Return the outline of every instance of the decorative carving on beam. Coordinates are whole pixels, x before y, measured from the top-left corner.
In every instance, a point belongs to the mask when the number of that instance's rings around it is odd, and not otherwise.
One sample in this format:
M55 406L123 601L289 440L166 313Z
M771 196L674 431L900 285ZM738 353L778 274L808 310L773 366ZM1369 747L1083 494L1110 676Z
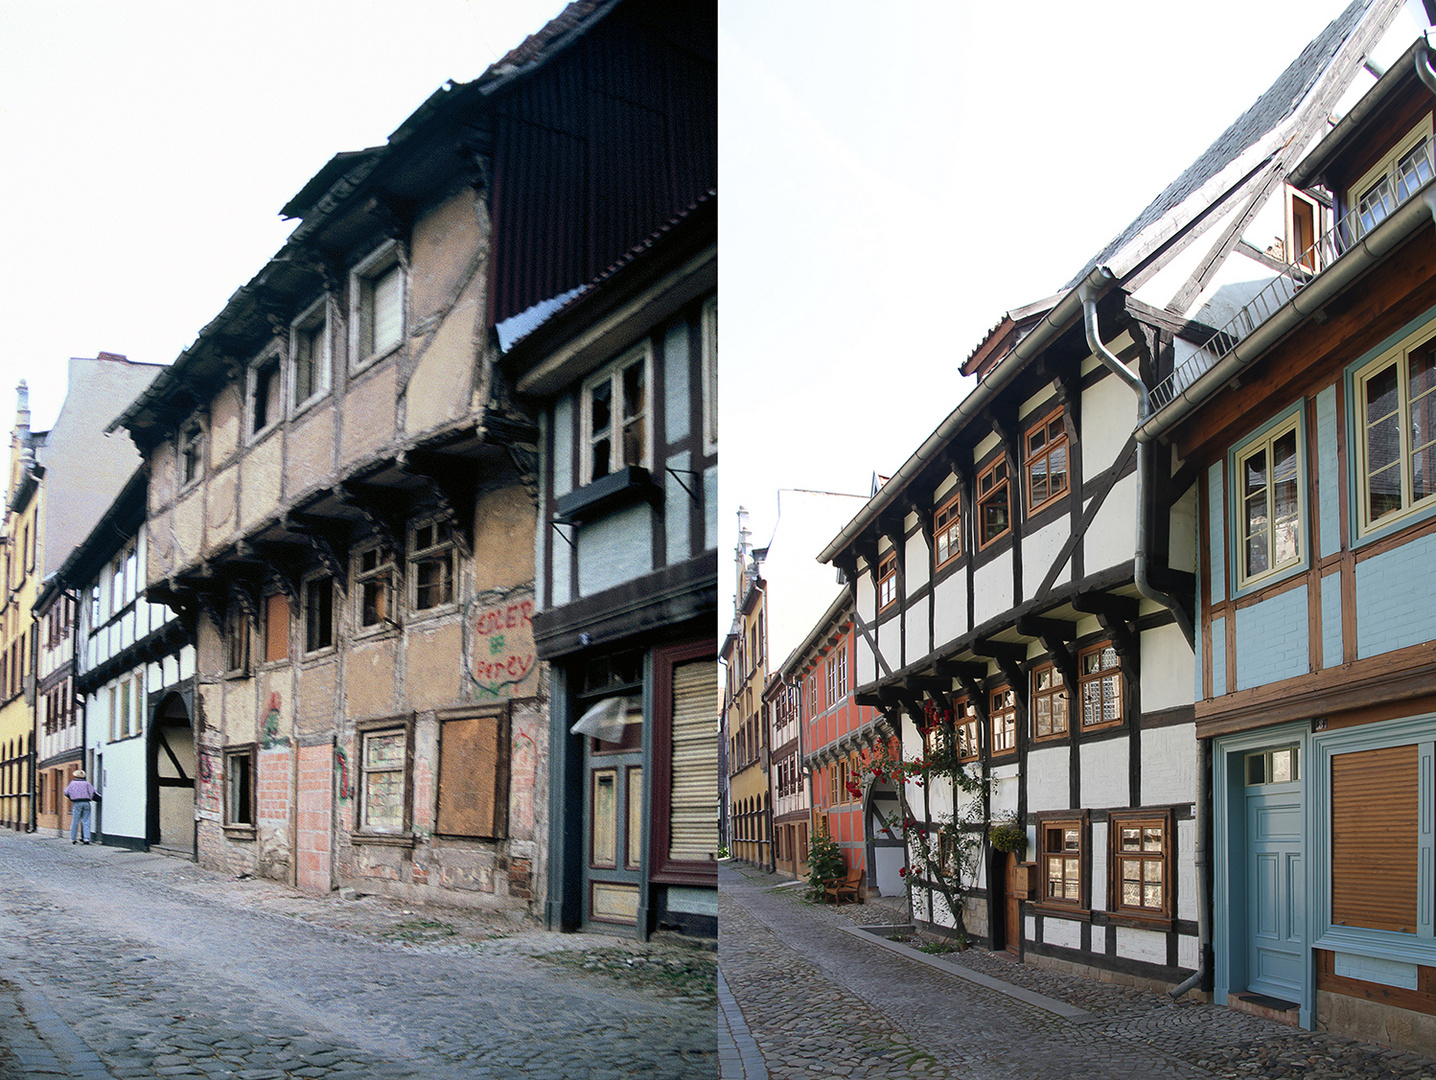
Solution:
M252 620L257 620L259 612L258 601L252 583L240 577L230 577L228 588L228 598L231 605L235 604Z

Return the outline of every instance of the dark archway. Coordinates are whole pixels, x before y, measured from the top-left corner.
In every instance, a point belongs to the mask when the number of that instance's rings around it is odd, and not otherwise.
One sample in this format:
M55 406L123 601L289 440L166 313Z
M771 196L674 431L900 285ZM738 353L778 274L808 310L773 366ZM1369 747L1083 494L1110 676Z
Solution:
M179 693L170 693L163 698L156 709L149 731L148 778L149 795L148 806L147 841L151 846L193 855L195 850L194 808L196 765L195 737L189 709Z

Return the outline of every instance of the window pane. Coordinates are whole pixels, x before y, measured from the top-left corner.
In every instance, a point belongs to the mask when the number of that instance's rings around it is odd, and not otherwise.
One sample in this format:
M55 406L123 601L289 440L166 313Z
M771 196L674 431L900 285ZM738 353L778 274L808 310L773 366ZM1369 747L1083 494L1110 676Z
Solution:
M1162 829L1157 827L1147 827L1142 830L1143 850L1147 852L1160 853L1162 849Z
M1121 850L1126 851L1136 851L1139 847L1139 843L1140 829L1132 827L1124 827L1121 831Z
M388 351L399 343L401 324L401 268L395 265L376 278L373 285L374 321L372 352L377 354Z
M1410 421L1412 464L1411 468L1412 498L1417 500L1436 492L1436 343L1411 352L1409 359L1408 394Z
M365 774L365 826L381 828L398 828L402 826L402 772L396 770Z
M370 735L365 737L365 755L364 768L369 769L396 768L403 766L405 737L402 731L380 735Z

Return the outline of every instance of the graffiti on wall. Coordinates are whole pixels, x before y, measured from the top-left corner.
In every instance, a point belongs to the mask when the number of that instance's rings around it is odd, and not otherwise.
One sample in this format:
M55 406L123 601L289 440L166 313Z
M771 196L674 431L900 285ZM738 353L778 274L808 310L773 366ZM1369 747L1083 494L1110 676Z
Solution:
M338 798L341 803L347 803L353 798L353 792L347 755L343 748L335 746L334 751L334 766L337 776L337 790Z
M470 682L476 697L483 699L526 695L537 692L536 666L537 661L532 622L534 607L531 588L522 588L503 593L491 593L478 597L470 609L465 629L471 634L468 653L471 658Z
M222 808L222 790L220 777L222 772L221 750L216 748L200 747L197 752L196 769L196 796L197 808L202 814L218 816Z
M268 705L267 713L262 735L261 745L263 749L271 749L277 746L284 747L289 745L290 739L279 736L282 701L281 695L276 691L271 693Z

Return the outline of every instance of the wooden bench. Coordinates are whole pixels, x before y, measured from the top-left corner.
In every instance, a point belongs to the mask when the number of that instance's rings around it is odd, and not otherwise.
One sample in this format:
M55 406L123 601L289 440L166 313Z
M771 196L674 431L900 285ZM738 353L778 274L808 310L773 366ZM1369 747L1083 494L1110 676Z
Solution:
M832 897L835 903L840 903L844 897L849 897L856 901L860 901L858 890L862 876L862 868L852 868L842 879L831 879L825 882L825 893L827 897Z

